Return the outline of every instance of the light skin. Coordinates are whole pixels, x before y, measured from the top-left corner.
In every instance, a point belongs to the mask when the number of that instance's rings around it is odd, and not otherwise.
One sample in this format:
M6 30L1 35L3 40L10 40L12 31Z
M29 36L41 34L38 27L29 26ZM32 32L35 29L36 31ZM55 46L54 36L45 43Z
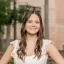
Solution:
M27 35L27 40L26 38L27 46L26 51L27 55L34 55L34 52L33 53L32 50L34 51L34 49L38 36L37 38L37 32L39 31L40 27L40 21L37 15L33 14L32 14L28 20L25 27L26 27Z
M39 31L40 27L40 23L39 18L36 14L32 14L27 22L25 28L26 26L27 36L27 40L26 38L27 46L26 51L27 55L31 55L29 56L34 55L34 52L32 51L31 53L31 50L34 50L35 45L37 40L37 32ZM46 53L58 64L64 64L64 59L58 51L56 47L51 43L50 44L46 46ZM0 61L0 64L7 64L12 57L11 56L11 52L12 52L14 48L12 44L10 44L3 56ZM31 46L32 45L34 46Z

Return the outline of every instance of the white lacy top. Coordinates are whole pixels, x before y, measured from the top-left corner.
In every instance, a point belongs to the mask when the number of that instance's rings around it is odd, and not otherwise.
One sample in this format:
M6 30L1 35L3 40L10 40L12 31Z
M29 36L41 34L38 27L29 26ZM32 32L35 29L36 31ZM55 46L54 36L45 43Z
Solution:
M29 56L25 56L25 62L24 62L19 58L18 57L17 53L16 52L18 48L18 41L20 40L15 40L9 43L12 44L13 44L14 48L11 54L11 56L12 56L14 60L14 64L47 64L48 55L47 57L46 52L46 45L50 44L51 42L54 43L50 40L44 39L43 42L42 50L42 54L40 59L37 58L37 56L34 58L35 55Z

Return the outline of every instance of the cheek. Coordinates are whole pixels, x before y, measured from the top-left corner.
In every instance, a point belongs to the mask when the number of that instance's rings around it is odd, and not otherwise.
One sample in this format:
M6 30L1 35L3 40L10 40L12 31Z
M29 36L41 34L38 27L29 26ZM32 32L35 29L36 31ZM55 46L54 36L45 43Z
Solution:
M37 31L41 30L40 29L40 27L37 27Z
M40 25L39 26L38 24L37 29L40 29Z
M40 30L40 27L36 28L39 30Z
M30 24L28 23L26 23L26 27L30 27Z
M26 30L28 30L30 26L29 24L26 24L25 27Z

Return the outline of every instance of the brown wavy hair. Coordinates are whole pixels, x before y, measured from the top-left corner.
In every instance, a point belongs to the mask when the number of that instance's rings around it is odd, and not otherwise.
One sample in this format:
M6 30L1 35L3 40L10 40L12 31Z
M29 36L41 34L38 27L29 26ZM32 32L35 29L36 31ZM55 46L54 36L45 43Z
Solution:
M27 22L31 15L32 14L34 13L39 17L40 21L40 29L37 34L38 38L36 44L34 51L36 57L37 56L39 59L41 56L41 51L42 53L41 48L43 44L43 41L42 41L44 37L43 31L44 32L42 20L40 13L35 10L31 10L33 11L28 11L30 12L26 13L23 19L23 23L21 29L21 40L19 44L19 49L17 51L18 57L23 60L23 58L26 54L25 50L27 45L26 40L26 35L27 31L25 29L26 22Z

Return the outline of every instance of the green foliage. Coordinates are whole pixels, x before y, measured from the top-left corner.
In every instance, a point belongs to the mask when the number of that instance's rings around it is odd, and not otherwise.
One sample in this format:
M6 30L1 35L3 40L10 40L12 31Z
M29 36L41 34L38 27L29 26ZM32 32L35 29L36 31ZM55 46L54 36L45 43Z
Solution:
M0 25L0 33L4 34L4 31L2 30L4 30Z
M10 20L11 14L10 3L9 4L8 0L0 0L0 32L4 32L3 31L2 27L5 25L9 25L13 22L11 21Z
M24 13L28 11L27 10L32 6L28 5L20 5L18 9L18 19L19 23L22 23L23 21Z
M17 20L20 22L18 23L22 23L23 20L22 20L25 10L24 6L22 5L20 5L17 11L18 11L17 15L18 15L17 19L18 18Z
M7 25L11 23L10 21L9 23L9 19L11 14L10 5L8 1L9 0L3 0L1 1L0 2L0 26L3 25Z

